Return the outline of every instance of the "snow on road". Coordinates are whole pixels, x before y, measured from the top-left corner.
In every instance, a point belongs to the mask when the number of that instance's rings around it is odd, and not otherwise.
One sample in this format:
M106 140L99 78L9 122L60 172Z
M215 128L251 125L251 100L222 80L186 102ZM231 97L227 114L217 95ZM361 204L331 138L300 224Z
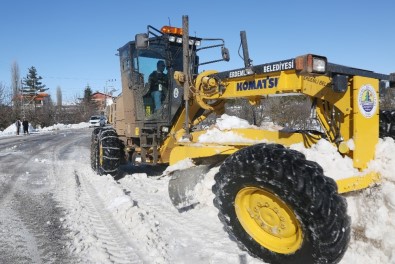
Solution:
M25 146L31 141L42 142L40 154L35 156L34 149L30 150L31 156L26 172L42 171L41 183L37 184L46 186L58 205L68 213L60 215L58 221L63 229L68 230L66 247L77 263L244 263L262 263L240 249L228 236L217 217L217 212L212 203L212 196L194 210L180 214L172 205L167 193L168 177L151 176L154 174L158 175L158 170L151 167L124 168L131 173L116 181L110 176L97 176L90 167L90 128L75 133L70 130L63 130L40 134L15 137L16 140L23 140ZM14 143L9 139L10 148L3 154L11 158L21 153L19 143ZM35 258L28 258L32 263L46 262L40 251ZM31 174L27 173L23 179L29 181ZM211 193L211 187L207 185L207 192ZM44 142L53 141L53 145ZM213 178L214 170L209 177ZM33 248L30 252L37 252Z
M214 182L213 177L218 168L210 170L205 180L198 188L200 204L192 210L180 213L171 205L167 190L168 178L160 176L149 167L126 168L126 175L116 181L110 176L98 176L90 169L89 152L90 129L85 129L78 138L72 133L59 133L64 139L61 144L50 147L42 157L36 157L30 164L33 170L39 169L46 173L48 182L53 191L54 200L68 213L58 219L63 229L68 230L68 241L65 245L79 263L226 263L263 263L237 247L236 243L229 238L217 216L217 210L213 205L211 187ZM395 263L395 176L395 144L393 139L387 138L380 141L377 149L376 158L369 167L380 171L383 178L382 184L366 190L345 195L349 205L349 213L352 218L352 235L350 245L341 263L370 263ZM338 156L324 142L310 150L302 149L298 146L293 146L312 159L318 159L327 175L336 174L336 167L347 172L349 161ZM8 149L0 152L1 155L18 155L18 147L10 142Z
M68 208L72 211L65 220L68 229L75 230L75 236L74 245L75 249L84 260L93 263L109 263L114 260L113 255L117 255L117 259L131 259L118 252L113 251L100 242L109 240L108 235L96 232L112 225L112 239L118 239L128 245L128 249L132 250L145 263L225 263L240 263L240 258L248 262L244 263L262 263L239 249L235 243L229 239L217 217L217 210L213 207L211 199L209 205L203 204L188 212L180 213L172 205L167 193L168 178L162 178L155 176L149 176L145 173L139 173L128 175L117 181L110 176L99 176L92 172L87 159L85 164L77 163L74 173L76 178L59 184L64 193L63 197L68 196ZM76 160L83 160L88 151L81 149ZM79 193L75 198L71 191L79 188ZM93 208L86 208L89 203ZM91 256L97 256L93 260Z

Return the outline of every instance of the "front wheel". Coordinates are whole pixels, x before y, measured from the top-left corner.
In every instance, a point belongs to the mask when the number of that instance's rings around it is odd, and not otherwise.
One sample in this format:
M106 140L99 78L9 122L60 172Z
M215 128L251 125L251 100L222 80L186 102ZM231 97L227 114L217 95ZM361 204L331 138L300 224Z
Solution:
M347 205L345 199L338 195L336 183L330 178L323 175L323 170L317 163L306 160L303 154L276 144L258 144L238 151L226 159L215 176L216 184L212 187L215 195L214 204L219 210L219 217L228 233L235 238L239 246L259 258L270 263L339 263L346 250L350 237L350 219L347 213Z

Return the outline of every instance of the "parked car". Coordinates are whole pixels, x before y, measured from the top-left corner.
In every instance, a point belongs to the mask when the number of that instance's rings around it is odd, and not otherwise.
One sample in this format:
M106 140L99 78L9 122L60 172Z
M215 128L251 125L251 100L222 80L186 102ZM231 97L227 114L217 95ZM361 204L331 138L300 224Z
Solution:
M95 115L93 117L92 115L89 121L90 125L88 126L92 127L96 127L103 126L107 123L107 120L105 116Z

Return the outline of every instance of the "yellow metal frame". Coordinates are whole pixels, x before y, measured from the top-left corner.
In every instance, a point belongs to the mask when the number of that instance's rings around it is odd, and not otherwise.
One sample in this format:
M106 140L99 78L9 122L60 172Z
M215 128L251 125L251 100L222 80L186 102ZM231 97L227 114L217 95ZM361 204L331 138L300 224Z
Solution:
M253 129L233 129L226 131L243 138L243 142L227 142L215 143L217 142L203 143L199 142L199 137L205 134L208 131L199 131L191 133L191 141L182 141L182 137L183 133L177 133L175 136L177 144L171 152L169 162L172 165L186 158L204 158L216 155L231 155L236 151L244 147L259 143L275 143L282 144L286 146L289 146L293 144L303 142L305 147L310 147L317 142L321 138L319 135L298 133L290 133L278 131L273 131Z
M333 90L331 77L325 76L319 76L299 75L293 70L279 72L257 75L244 76L237 78L222 80L218 83L216 79L208 77L214 72L203 73L197 77L195 98L198 104L207 109L207 104L212 100L223 100L242 97L247 98L252 102L256 102L257 97L262 97L270 95L292 93L299 93L307 95L315 102L317 115L329 141L338 148L340 153L350 157L353 161L354 167L361 171L366 169L368 162L374 159L375 148L378 141L378 106L368 116L362 112L363 100L367 98L361 98L361 90L368 87L372 97L374 97L373 104L378 104L378 94L379 80L372 78L357 76L350 78L346 92L337 92ZM312 146L319 138L309 138L302 134L287 134L280 131L274 132L270 131L234 129L230 130L253 142L262 142L277 143L287 145L303 142L306 147ZM347 192L365 188L377 182L380 177L376 171L360 176L355 176L337 181L340 192ZM205 131L192 133L193 142L197 144L198 135L206 132ZM216 153L211 150L204 151L199 145L200 157L206 156L205 152L210 153ZM351 149L347 146L347 140L353 140L355 148ZM240 144L230 142L226 145L239 146L235 149L241 148ZM187 157L192 146L188 145L189 152L185 152ZM182 158L181 155L177 155L177 160Z
M205 119L205 115L196 116L197 112L202 108L208 111L220 113L223 109L224 103L227 99L238 98L247 98L253 105L261 98L270 95L293 93L299 93L308 96L314 102L318 119L325 131L328 141L338 148L340 153L349 157L353 160L354 167L361 171L366 169L368 162L374 158L375 148L378 141L378 106L367 115L363 107L369 110L369 103L364 100L374 98L373 103L378 104L378 89L379 83L377 79L358 76L349 78L347 90L343 92L334 91L331 77L323 75L318 76L298 74L294 69L279 72L251 75L219 80L212 76L218 72L214 71L206 71L197 76L193 87L190 87L193 95L189 101L189 114L190 125L195 125ZM245 142L199 143L199 137L207 131L197 131L188 135L188 139L184 139L185 131L185 117L186 113L184 109L160 149L160 162L167 162L171 165L186 158L205 158L217 155L229 155L244 147L261 142L282 144L286 146L297 143L303 143L305 147L310 147L320 139L318 135L295 133L287 133L280 131L270 131L258 129L233 129L228 131L236 134L245 139ZM376 171L360 176L355 176L337 181L340 192L346 192L365 188L376 182L380 177ZM348 140L353 140L355 148L351 149L347 145ZM369 98L363 94L363 89L369 90Z
M356 168L363 169L367 167L367 163L374 158L375 149L379 139L379 110L378 103L379 97L378 93L379 81L374 79L356 76L355 75L352 88L353 92L352 131L355 148L352 154L353 161ZM366 117L366 113L365 116L361 105L366 98L362 98L361 94L368 86L373 92L372 97L375 102L372 103L376 104L376 110L369 113L370 117Z
M371 172L361 176L355 176L343 179L337 180L336 182L338 186L338 192L341 193L345 193L358 190L364 189L369 187L379 182L380 180L380 175L376 172Z
M274 143L290 146L291 144L303 142L305 147L310 147L317 142L321 138L317 135L294 133L280 133L277 131L267 131L263 130L258 134L256 129L234 129L230 131L246 139L246 141L238 143L233 142L219 144L213 143L185 142L179 142L174 147L170 153L169 163L172 165L184 159L189 158L193 159L206 158L218 155L230 155L242 148L261 142ZM376 183L380 180L380 175L376 172L370 172L363 175L354 176L336 181L338 186L338 192L342 193L364 189ZM201 131L192 133L192 139L198 139L200 135L204 134L204 131ZM249 139L251 143L247 143Z

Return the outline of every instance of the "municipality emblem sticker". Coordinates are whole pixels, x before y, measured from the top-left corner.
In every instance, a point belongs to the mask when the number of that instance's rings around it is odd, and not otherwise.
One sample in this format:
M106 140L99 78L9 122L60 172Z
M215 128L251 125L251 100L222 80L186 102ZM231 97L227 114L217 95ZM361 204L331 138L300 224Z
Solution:
M358 95L358 105L362 115L367 118L371 118L376 112L378 102L376 93L372 85L368 84L367 85L363 85L360 89Z

